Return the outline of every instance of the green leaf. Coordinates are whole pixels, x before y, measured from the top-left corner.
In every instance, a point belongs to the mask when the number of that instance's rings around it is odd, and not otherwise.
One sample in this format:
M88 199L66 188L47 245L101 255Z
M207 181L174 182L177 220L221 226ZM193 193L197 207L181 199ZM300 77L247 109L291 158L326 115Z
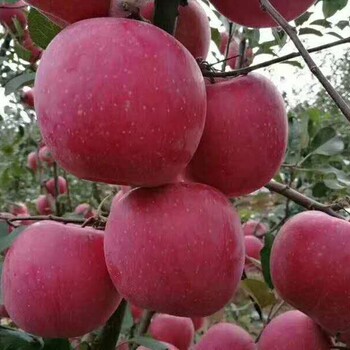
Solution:
M72 349L70 343L67 339L48 339L44 340L44 345L43 350L70 350Z
M30 62L32 55L32 53L28 50L27 50L17 42L15 44L15 51L17 55L19 58L24 60L28 62Z
M293 60L287 60L289 61L280 62L283 64L288 64L302 69L303 67L303 66L299 61Z
M315 29L311 28L301 28L299 31L299 35L306 35L306 34L310 35L310 34L319 36L323 36L322 32L319 31Z
M328 21L325 19L318 19L320 20L316 20L310 23L310 25L314 25L321 26L325 28L332 28L332 23Z
M336 25L338 28L342 30L350 25L350 22L347 20L343 20L339 21Z
M21 226L17 228L9 234L7 236L0 238L0 253L11 247L14 242L18 237L27 227L28 226Z
M52 22L45 16L35 9L31 7L28 17L28 27L31 38L35 44L45 50L49 44L54 38L62 29L57 25Z
M35 77L35 73L33 72L29 72L31 73L24 73L15 77L7 82L5 85L5 95L8 95L16 91L22 87L26 85L29 85L34 82Z
M152 350L168 350L168 347L165 345L157 341L152 338L146 337L138 336L129 340L129 341L148 348Z
M347 4L347 0L323 0L323 13L326 18L333 16L336 12L344 8Z
M270 263L271 251L275 237L272 233L267 233L264 238L264 246L260 253L261 259L262 272L263 272L264 279L267 285L272 289L274 289L274 286L272 281L270 267Z
M43 349L43 344L41 339L30 335L26 333L22 332L6 327L0 326L0 350L39 350Z
M337 33L335 32L328 32L325 34L330 35L331 35L339 39L343 39L343 37Z
M335 136L313 151L312 153L315 154L330 156L335 155L341 153L344 149L344 143L341 137L339 136Z
M7 222L5 221L0 221L0 240L3 237L7 236L9 233L9 226Z
M130 307L130 304L128 303L126 308L125 313L123 320L122 327L122 331L123 333L127 333L128 329L129 331L133 325L134 324L132 315Z
M214 41L218 48L220 48L221 40L221 38L219 30L216 28L211 28L211 39Z
M1 286L2 272L3 268L3 261L0 260L0 286ZM0 304L3 305L2 289L1 287L0 288Z
M312 14L312 12L305 12L305 13L295 20L296 25L299 26L300 26L308 20Z
M0 0L0 5L13 4L14 4L19 1L17 0Z
M331 139L336 136L336 132L334 128L330 127L323 127L325 128L321 128L314 137L311 143L310 149L309 151L310 153Z
M246 279L241 282L243 287L246 292L253 297L253 298L261 308L264 308L268 306L272 305L276 303L276 298L274 294L265 282L263 281L251 279Z

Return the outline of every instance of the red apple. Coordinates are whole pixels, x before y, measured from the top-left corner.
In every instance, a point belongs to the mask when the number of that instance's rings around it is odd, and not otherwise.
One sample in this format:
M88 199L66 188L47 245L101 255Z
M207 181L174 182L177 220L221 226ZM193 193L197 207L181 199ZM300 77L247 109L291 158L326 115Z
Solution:
M0 4L0 23L5 26L9 27L11 31L16 32L16 28L14 22L16 20L17 20L22 28L25 28L27 24L26 9L26 4L22 1L18 1L18 2L11 4L8 3L4 4Z
M94 216L95 215L95 211L90 205L86 203L82 203L77 206L74 211L75 214L85 216L83 217L87 219Z
M202 337L199 343L195 346L195 350L250 350L255 350L256 346L252 338L245 330L238 326L233 324L227 323L218 323L210 328L206 334Z
M143 316L144 311L143 309L138 307L134 305L131 305L131 312L133 319L134 323L139 323L141 320Z
M329 338L313 320L299 311L293 310L294 311L289 311L273 319L264 329L258 343L258 350L303 350L331 350L331 343Z
M43 54L35 81L35 103L40 126L45 142L60 166L80 178L112 184L154 186L174 181L176 177L186 166L195 152L204 128L206 105L206 97L203 77L195 60L174 38L153 25L135 20L108 18L99 18L82 21L67 28L55 37ZM104 142L97 142L96 137L101 137ZM140 76L147 78L140 84ZM102 62L97 67L96 62Z
M48 196L44 195L40 195L37 199L36 202L36 206L37 210L40 215L48 215L53 214L52 206L51 202L53 202L53 197L50 201L50 199Z
M195 0L189 0L187 6L179 6L178 10L179 14L176 28L175 37L178 40L186 47L195 58L199 58L206 59L209 51L211 36L210 26L207 14L199 3ZM147 19L152 21L154 14L154 1L146 3L148 4L142 9L141 14Z
M196 331L200 331L204 328L206 327L207 323L207 318L201 317L193 317L191 318L194 326L194 330Z
M231 40L229 47L227 58L228 58L227 63L232 69L236 69L241 68L240 66L239 68L240 58L240 42L239 38L235 37L234 36ZM227 47L229 39L229 34L225 32L221 33L221 38L220 51L224 56L226 55ZM247 67L248 66L252 63L253 59L253 52L252 50L250 47L246 48L245 57L242 67Z
M25 0L29 5L35 7L39 10L45 14L52 20L61 26L67 25L81 20L96 17L107 17L108 15L110 4L110 0L84 0L83 7L81 1L77 0L68 0L70 1L62 0L49 1L47 0Z
M83 228L73 225L65 225L53 222L44 221L30 226L19 236L7 254L4 262L2 284L4 303L11 318L19 327L30 333L49 338L64 338L80 336L94 330L105 323L115 310L121 300L110 279L105 265L103 249L103 234L93 228Z
M29 153L27 159L27 167L35 173L38 167L38 155L36 151L32 151L34 152Z
M245 246L246 256L260 261L260 253L264 245L257 237L251 236L246 236L244 237L245 241ZM255 267L253 263L247 258L246 257L245 266L246 268L250 268Z
M67 181L62 176L58 176L57 181L58 179L58 195L64 194L67 193ZM56 179L52 178L45 183L45 188L47 189L48 193L54 196L56 195L55 180Z
M288 139L288 124L286 111L282 97L274 85L266 78L257 74L249 74L249 75L214 84L207 85L208 112L204 133L199 146L188 168L188 172L194 181L205 183L217 188L227 195L235 197L248 194L260 188L270 181L278 170L284 158Z
M44 146L40 148L39 153L39 157L40 161L45 163L49 166L53 165L55 161L53 157L52 156L51 152L47 146Z
M14 203L13 205L12 203L10 210L11 214L16 215L14 216L19 216L28 215L29 213L29 211L26 205L27 204L21 203Z
M179 350L178 348L171 344L164 342L160 342L161 344L166 346L167 348L167 350ZM142 346L140 346L136 349L139 350L151 350L151 348L149 348Z
M237 213L230 203L221 193L206 185L191 183L178 183L156 188L135 188L121 198L113 201L105 232L105 251L107 266L116 287L123 297L138 307L179 316L200 317L210 315L223 307L233 295L241 278L244 261L244 250L243 235Z
M245 236L255 236L260 238L264 236L268 231L268 227L263 223L253 220L249 220L244 224L242 225L243 229L243 232Z
M324 213L315 211L308 211L295 216L282 227L274 243L271 254L271 273L274 284L280 296L288 303L306 314L332 334L340 332L345 332L350 329L350 268L350 222L331 217Z
M149 330L150 335L155 339L166 342L172 344L180 350L188 350L192 343L194 338L194 327L191 319L184 317L180 317L164 314L158 314L153 317Z
M261 8L260 0L251 0L247 1L237 0L212 0L211 2L219 11L221 13L229 19L238 24L249 27L261 28L268 27L274 27L278 26L274 20L265 12ZM271 4L280 12L283 17L289 21L293 20L303 14L316 0L294 0L290 1L286 0L270 0Z

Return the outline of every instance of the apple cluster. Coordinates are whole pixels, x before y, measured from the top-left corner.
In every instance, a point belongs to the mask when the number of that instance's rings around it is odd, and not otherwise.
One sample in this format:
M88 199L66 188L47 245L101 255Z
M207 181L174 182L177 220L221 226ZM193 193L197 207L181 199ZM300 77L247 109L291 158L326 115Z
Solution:
M95 229L46 221L30 225L20 236L5 257L2 285L6 309L13 321L25 331L48 338L75 337L92 331L105 323L124 298L133 305L134 311L146 309L159 312L151 323L150 333L172 349L188 349L192 344L195 329L203 328L203 318L216 312L229 302L237 289L244 269L253 268L250 258L259 259L267 227L257 222L249 222L242 228L238 215L228 198L246 195L259 189L274 177L285 157L288 135L288 121L283 99L272 81L254 72L234 79L205 80L196 59L206 59L210 42L210 28L206 13L196 0L190 0L187 6L179 7L179 19L174 37L152 24L155 9L153 2L137 0L113 1L107 0L65 1L27 0L28 5L35 7L63 28L43 53L36 76L35 89L25 96L28 105L34 106L45 145L28 156L28 167L35 171L39 160L50 166L55 161L64 169L82 179L129 187L114 198L104 233ZM345 340L350 333L349 295L345 285L350 278L335 266L349 262L347 231L347 223L319 213L299 214L283 226L274 246L271 259L272 278L281 297L300 311L290 311L274 319L265 329L257 345L249 334L239 327L224 323L211 327L196 346L196 350L225 349L298 349L325 350L330 348L330 341L319 325L331 335L342 333ZM242 25L260 28L274 26L272 20L261 9L258 1L212 0L213 5L229 19ZM49 198L67 192L65 178L58 177L58 190L53 178L44 183L48 195L39 196L37 207L41 214L52 214ZM247 50L246 60L239 62L239 39L230 37L223 32L221 50L233 57L228 63L233 68L250 64L253 58L252 50ZM271 1L287 20L295 19L313 4L315 0ZM344 250L335 256L327 256L326 251L331 243L341 245ZM89 217L94 214L86 203L76 208L76 213ZM332 278L332 283L323 283L325 273ZM279 336L288 328L284 338ZM175 336L177 328L182 335Z

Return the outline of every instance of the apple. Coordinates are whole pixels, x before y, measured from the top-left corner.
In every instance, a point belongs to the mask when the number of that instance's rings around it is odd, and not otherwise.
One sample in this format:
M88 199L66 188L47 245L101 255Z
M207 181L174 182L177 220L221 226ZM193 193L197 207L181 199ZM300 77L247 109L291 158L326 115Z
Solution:
M249 350L255 350L256 346L251 336L242 328L236 325L228 323L218 323L210 328L204 335L194 349L197 350Z
M16 32L16 27L14 23L15 20L17 20L22 28L25 28L27 24L26 9L26 4L22 1L17 1L16 3L10 4L9 3L3 4L0 5L0 24L9 27L12 32Z
M186 166L195 152L204 128L206 107L206 96L203 76L195 60L186 49L171 36L153 25L135 20L108 18L99 18L82 21L68 27L57 35L43 54L35 79L35 101L39 124L45 142L60 166L81 179L123 185L155 186L175 181L176 177ZM145 78L140 84L140 76ZM100 136L103 142L97 141Z
M15 203L11 205L10 212L13 215L17 216L21 216L28 215L29 213L28 207L23 203Z
M315 211L308 211L295 216L284 224L277 236L272 247L270 266L272 279L278 293L285 301L310 317L330 333L335 334L350 330L350 269L346 267L350 265L350 222L332 217L324 213Z
M153 318L149 328L149 332L152 337L157 340L166 342L172 344L180 350L188 350L193 342L194 336L194 326L191 319L184 317L180 317L164 314L156 314Z
M38 155L36 151L35 151L28 153L27 162L27 167L34 172L36 172L38 168Z
M264 245L261 241L261 240L256 237L252 236L245 236L244 238L245 242L245 246L246 256L260 261L260 253ZM255 268L255 265L247 258L246 257L245 266L247 268Z
M85 0L83 6L80 0L68 0L70 1L62 0L49 1L47 0L25 0L29 5L35 7L49 17L53 21L57 24L61 26L65 26L72 23L85 19L96 17L107 17L108 15L111 0Z
M39 157L40 161L45 163L49 166L53 165L55 161L53 157L52 156L51 152L47 146L44 146L40 148L39 153Z
M278 26L271 16L262 10L260 0L251 0L247 1L237 0L212 0L211 2L218 10L222 14L230 20L244 26L257 28L274 27ZM301 15L309 9L316 0L295 0L291 1L285 0L270 0L271 4L280 12L283 17L289 21L293 20Z
M94 216L95 214L95 210L87 203L82 203L77 206L74 211L75 214L85 216L83 217L87 219Z
M59 223L46 221L30 225L17 239L6 255L3 268L2 287L4 304L11 318L19 327L30 333L47 338L64 338L81 336L96 329L104 324L116 309L121 300L110 279L105 265L103 249L103 233L91 228L84 228L74 225L66 225Z
M203 317L193 317L191 318L194 326L194 330L196 331L200 331L204 329L207 325L207 318Z
M228 200L220 192L206 185L193 183L178 183L155 188L135 188L120 199L114 199L107 222L105 233L105 253L107 266L116 287L122 296L137 307L178 316L197 317L208 316L220 309L229 301L236 290L243 272L244 258L244 250L243 235L238 215Z
M166 346L167 348L167 350L179 350L178 348L171 344L164 342L160 342L161 344ZM147 347L141 346L140 346L135 350L152 350L152 349Z
M53 214L52 205L53 201L54 201L52 197L51 198L46 195L41 195L37 198L36 203L36 208L39 214L42 215L48 215Z
M134 323L139 323L141 320L143 316L144 311L143 309L138 307L134 305L131 305L131 312L133 319Z
M195 0L188 0L188 6L179 6L178 10L179 14L175 34L175 38L181 42L190 52L195 58L199 58L206 59L209 51L211 36L210 26L207 14L201 5ZM153 20L154 12L154 2L152 1L147 3L145 7L142 8L141 12L142 16L151 21Z
M250 220L248 221L242 225L244 235L247 236L255 236L260 238L264 236L268 231L269 230L267 226L263 223L254 220Z
M227 58L231 58L226 62L232 69L236 69L249 66L252 62L254 57L252 49L250 47L246 48L245 57L242 67L239 67L240 59L240 40L236 37L232 37L229 47ZM229 35L226 31L220 34L221 38L220 50L221 54L226 55L227 47L229 39Z
M58 184L58 195L64 194L67 193L67 183L66 179L61 176L58 176L57 180ZM55 179L53 178L49 179L51 180L46 181L45 186L46 190L47 188L48 193L55 197L56 196Z
M8 318L9 316L5 307L5 306L0 304L0 319L3 318Z
M330 340L318 325L310 318L301 312L296 310L292 310L284 313L273 319L264 329L258 343L258 350L299 350L303 349L312 350L330 350L332 346Z
M248 194L260 188L270 181L278 170L284 159L288 138L288 124L287 115L283 99L275 86L267 78L254 73L214 84L207 84L207 97L208 103L207 118L204 133L198 148L188 168L188 174L194 181L204 183L217 188L229 197L235 197Z

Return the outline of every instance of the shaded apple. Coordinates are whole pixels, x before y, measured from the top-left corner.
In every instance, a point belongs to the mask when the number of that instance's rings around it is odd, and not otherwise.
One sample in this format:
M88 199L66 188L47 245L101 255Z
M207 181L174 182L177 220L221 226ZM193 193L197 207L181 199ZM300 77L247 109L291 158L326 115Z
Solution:
M105 251L107 266L116 287L123 297L138 307L179 316L201 317L213 314L229 301L236 290L242 274L244 261L244 249L243 236L238 215L230 203L220 192L206 185L191 183L179 183L155 188L135 188L120 199L114 199L105 232Z
M83 228L73 225L66 225L54 222L44 221L30 226L19 236L7 254L5 260L3 268L2 287L4 303L11 318L19 327L30 333L48 338L63 338L80 336L94 330L105 323L115 310L121 300L110 279L104 262L103 245L103 233L91 228Z
M139 323L141 321L144 311L143 309L138 307L134 305L131 305L130 310L131 308L131 312L133 319L134 323Z
M245 236L244 238L245 242L245 246L246 256L260 261L260 253L264 245L263 244L259 238L252 236ZM247 258L246 257L245 263L245 267L248 268L254 268L255 266L253 262L252 262Z
M19 203L15 203L11 204L10 209L10 213L16 216L21 216L30 214L29 213L29 211L27 205L23 203L17 202Z
M249 350L255 350L256 346L254 341L250 335L242 328L236 325L228 323L218 323L210 328L204 335L199 342L194 348L194 350Z
M57 180L58 184L58 195L64 194L67 193L67 183L66 179L61 176L58 176ZM56 196L55 179L53 178L45 182L45 188L47 189L48 193L55 197Z
M27 167L34 172L36 172L38 168L38 155L36 151L35 151L28 153L27 162Z
M53 214L53 212L52 208L54 200L53 198L46 195L41 195L37 198L36 203L36 208L39 214L42 215L48 215Z
M25 28L27 24L26 9L26 4L22 1L16 1L18 2L12 4L8 3L0 4L0 24L9 27L11 31L15 33L16 31L16 27L14 23L15 20L17 20L22 28Z
M91 205L87 203L84 203L80 204L75 208L74 213L78 215L82 215L83 217L87 219L94 216L95 215L95 211L91 206Z
M235 197L248 194L260 188L270 181L279 169L284 159L288 138L288 126L286 110L282 97L275 86L267 78L254 73L214 84L206 84L208 105L207 118L204 133L198 148L188 167L188 174L194 181L205 183L217 188L229 197Z
M288 303L306 314L330 333L334 334L344 332L350 329L350 268L350 223L344 220L334 218L324 213L316 211L308 211L295 216L282 227L273 244L271 255L271 274L274 285L279 295Z
M242 225L244 235L247 236L255 236L259 238L263 237L268 231L268 228L264 223L256 221L257 220L250 220L248 221Z
M55 161L53 157L52 156L51 152L47 146L44 146L40 148L39 153L39 157L40 161L45 163L49 166L53 165Z
M207 14L200 4L195 0L189 0L187 6L179 6L178 10L179 12L175 34L175 38L181 42L190 52L195 58L199 58L206 59L209 51L211 36L209 21ZM152 1L147 3L145 7L141 11L142 16L151 21L153 20L154 12L154 2Z
M157 340L172 344L180 350L188 350L192 344L194 337L194 326L192 320L189 318L184 317L180 317L164 314L156 314L153 318L149 328L149 332L152 337Z
M276 27L278 26L274 20L261 7L260 0L251 0L247 1L237 0L212 0L211 3L225 16L232 21L241 25L249 27L261 28L268 27ZM270 0L271 4L280 12L283 17L289 21L293 20L301 15L308 10L308 9L317 0L295 0L291 1L285 0Z
M329 338L313 320L301 312L296 310L292 310L282 314L272 320L264 329L258 343L258 350L309 350L330 350L332 345Z
M99 18L82 21L67 28L57 35L43 54L36 77L35 86L35 101L39 124L45 142L60 166L80 178L111 184L153 186L173 182L178 174L186 167L197 147L204 128L206 105L205 85L201 72L196 62L187 50L171 36L153 25L135 20L108 18ZM140 76L148 77L140 85ZM96 138L101 138L102 142L96 142ZM102 62L97 67L96 62Z

